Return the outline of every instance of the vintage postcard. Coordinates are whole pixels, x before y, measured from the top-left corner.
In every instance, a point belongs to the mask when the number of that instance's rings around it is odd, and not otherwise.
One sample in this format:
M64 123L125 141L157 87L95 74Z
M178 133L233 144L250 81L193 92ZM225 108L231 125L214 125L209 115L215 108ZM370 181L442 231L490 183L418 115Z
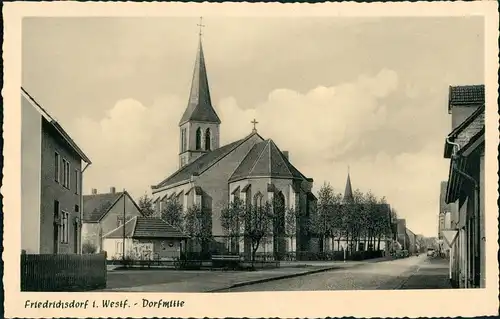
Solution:
M433 317L495 315L498 310L497 216L498 127L497 96L498 17L496 1L472 2L282 4L217 3L101 3L97 2L11 3L4 4L4 165L2 187L4 208L5 317L220 317Z

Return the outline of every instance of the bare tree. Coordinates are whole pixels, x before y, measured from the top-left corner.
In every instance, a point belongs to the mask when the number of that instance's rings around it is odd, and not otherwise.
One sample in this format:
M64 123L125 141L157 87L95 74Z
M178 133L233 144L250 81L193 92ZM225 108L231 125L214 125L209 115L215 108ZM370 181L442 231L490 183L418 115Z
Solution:
M139 198L138 203L138 205L143 216L148 217L153 216L155 212L153 205L153 199L146 194L143 195L143 196Z
M173 226L181 230L184 230L183 217L183 208L179 201L175 198L171 198L166 201L164 206L161 212L161 218Z
M185 232L189 235L194 242L200 245L203 252L206 252L208 249L208 245L212 237L212 224L211 215L209 211L203 209L197 205L192 205L187 211L184 220L184 228Z
M251 246L251 257L253 263L255 260L256 252L265 238L272 234L273 230L273 218L271 204L267 201L264 205L255 207L247 207L244 211L243 217L244 227L244 237L250 242Z
M221 211L220 222L221 220L221 225L225 234L228 237L231 250L235 245L239 244L240 236L243 230L243 222L242 222L245 211L243 203L240 199L236 198L236 199Z

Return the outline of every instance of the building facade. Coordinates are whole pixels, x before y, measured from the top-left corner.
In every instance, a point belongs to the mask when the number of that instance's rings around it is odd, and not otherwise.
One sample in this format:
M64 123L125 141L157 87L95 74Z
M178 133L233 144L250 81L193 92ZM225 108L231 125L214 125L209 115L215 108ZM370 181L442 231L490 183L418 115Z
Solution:
M451 247L450 252L450 276L454 286L462 288L476 288L485 286L485 266L486 262L485 249L484 204L484 162L485 140L484 132L485 126L484 120L485 112L485 85L471 85L465 86L450 87L448 110L452 117L452 132L446 137L444 157L451 160L445 198L447 204L455 203L458 209L457 213L450 219L451 229L448 235Z
M21 249L29 254L52 254L81 253L81 240L82 172L91 164L90 160L64 130L59 123L50 116L47 112L25 89L21 88L22 127L21 148L22 155L21 188L22 195L21 210Z
M313 180L307 177L291 164L288 152L280 150L274 142L259 135L255 127L250 134L239 140L223 146L219 142L221 121L212 105L209 88L202 43L200 38L194 69L190 94L187 107L179 123L180 137L179 169L164 180L152 186L157 214L161 212L167 200L176 199L182 206L184 213L191 206L196 205L211 216L211 229L215 241L221 243L220 249L236 250L232 252L248 255L249 251L248 243L241 241L235 248L227 247L226 240L220 218L222 210L237 198L247 205L258 205L278 199L284 203L283 207L302 211L304 216L308 216L316 200L312 192ZM310 242L299 223L296 236L291 237L284 242L275 240L281 235L276 233L262 243L258 252L275 254L279 252L302 250L308 251Z

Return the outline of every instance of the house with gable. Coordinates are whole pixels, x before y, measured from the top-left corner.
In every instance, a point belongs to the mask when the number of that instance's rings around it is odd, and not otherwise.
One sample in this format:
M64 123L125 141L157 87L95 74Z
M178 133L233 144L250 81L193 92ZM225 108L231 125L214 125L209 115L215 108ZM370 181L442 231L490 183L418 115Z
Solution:
M81 217L82 196L81 189L83 172L91 164L90 160L70 136L62 127L33 97L26 89L21 88L21 117L22 121L21 136L21 250L28 254L81 254Z
M117 192L115 187L111 187L109 192L105 193L98 193L97 189L93 189L91 194L83 196L83 214L82 237L82 242L84 246L84 252L90 250L95 250L96 253L102 251L102 243L103 235L108 233L121 225L126 221L142 215L140 208L127 191Z
M452 130L444 140L444 158L450 160L449 172L444 201L448 204L456 203L459 212L453 215L450 221L451 229L446 230L443 237L451 247L450 254L451 279L454 286L462 288L484 288L486 259L485 249L484 198L485 177L484 173L485 133L485 85L467 85L463 86L450 86L449 93L448 111L451 115Z
M266 139L259 134L255 126L257 122L253 120L254 128L249 135L226 145L220 146L220 129L221 121L212 104L202 42L200 37L195 63L190 93L186 109L179 123L180 138L179 149L179 169L151 187L158 216L167 199L177 199L185 211L191 206L196 205L211 215L212 234L216 242L222 245L212 245L236 253L249 254L249 245L241 242L235 247L228 247L220 219L222 209L238 197L245 205L262 206L266 201L272 203L275 197L285 204L279 206L300 210L305 219L309 215L316 200L312 192L313 180L305 176L291 163L288 152L282 151L272 139ZM271 239L262 244L258 251L276 255L290 251L309 251L310 240L301 219L297 225L296 238L287 238L286 242L275 240L284 234L274 233Z

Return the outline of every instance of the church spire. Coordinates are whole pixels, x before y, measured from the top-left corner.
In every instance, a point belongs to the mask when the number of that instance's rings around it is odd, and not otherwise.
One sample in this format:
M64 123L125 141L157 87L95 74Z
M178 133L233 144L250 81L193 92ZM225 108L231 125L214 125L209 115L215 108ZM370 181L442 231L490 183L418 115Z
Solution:
M199 36L199 40L193 74L190 94L187 107L178 125L182 125L187 122L194 121L220 124L221 122L212 105L210 94L203 50L201 27L205 26L201 22L201 17L199 27L200 27Z
M350 177L350 170L348 167L348 172L346 184L344 195L344 202L352 202L354 201L354 197L353 195L351 182Z

